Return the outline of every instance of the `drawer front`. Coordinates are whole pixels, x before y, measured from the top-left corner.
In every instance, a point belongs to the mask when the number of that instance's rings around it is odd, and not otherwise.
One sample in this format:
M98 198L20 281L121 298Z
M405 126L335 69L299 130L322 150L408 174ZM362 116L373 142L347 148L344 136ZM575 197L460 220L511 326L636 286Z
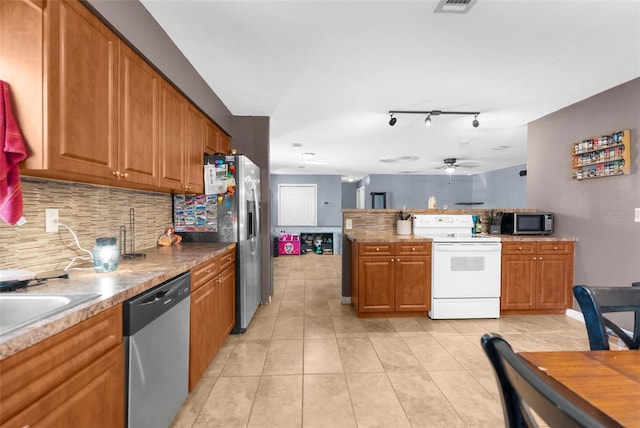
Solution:
M537 245L539 255L540 254L571 254L573 250L573 242L557 241L552 241L544 242L540 241Z
M229 250L217 257L216 273L220 272L224 270L228 267L235 263L236 257L236 253L235 248Z
M395 255L431 255L431 243L423 242L418 242L412 243L395 243Z
M385 243L379 242L381 243L359 243L358 246L359 251L359 255L392 255L394 249L393 244L389 243Z
M201 286L206 283L214 277L218 269L217 265L219 262L218 257L214 257L214 258L202 263L191 270L191 283L192 291L194 291Z
M536 241L521 241L519 242L502 242L502 254L520 255L533 254L537 252Z
M0 362L0 372L2 376L2 388L0 388L0 425L32 403L37 397L45 395L122 343L122 305L119 304L10 357Z

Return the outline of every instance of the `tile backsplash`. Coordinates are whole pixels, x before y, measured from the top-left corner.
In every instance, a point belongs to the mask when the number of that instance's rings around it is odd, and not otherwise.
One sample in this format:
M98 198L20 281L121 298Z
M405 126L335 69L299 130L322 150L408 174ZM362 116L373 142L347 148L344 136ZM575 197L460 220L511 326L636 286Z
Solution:
M120 227L125 225L127 234L127 252L130 252L131 233L130 226L130 209L135 208L135 252L157 245L157 239L172 222L171 194L149 192L68 182L22 177L22 183L24 206L24 216L28 223L20 227L8 225L0 221L0 269L21 268L37 272L64 268L75 256L84 254L76 247L72 234L64 227L60 225L58 233L45 233L45 209L54 208L59 210L59 222L71 228L76 234L82 247L91 251L98 237L116 237L120 246Z

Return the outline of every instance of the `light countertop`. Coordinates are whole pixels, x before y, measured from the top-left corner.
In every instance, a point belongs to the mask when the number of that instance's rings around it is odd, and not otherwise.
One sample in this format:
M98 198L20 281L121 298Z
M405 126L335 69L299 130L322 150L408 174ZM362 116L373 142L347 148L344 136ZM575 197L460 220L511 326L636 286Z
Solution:
M19 290L15 293L42 294L86 293L93 292L101 293L98 297L37 322L0 336L0 361L12 355L116 305L182 273L190 270L201 263L235 247L235 244L210 243L183 243L172 247L157 247L141 250L145 257L120 260L118 269L112 272L96 273L93 269L83 270L70 270L68 279L51 279L43 284Z
M387 233L379 232L374 232L370 233L346 233L345 238L352 241L371 242L432 242L432 238L418 235L400 235L388 232ZM499 237L501 242L535 241L576 241L576 238L551 235L493 235L483 234L483 236Z

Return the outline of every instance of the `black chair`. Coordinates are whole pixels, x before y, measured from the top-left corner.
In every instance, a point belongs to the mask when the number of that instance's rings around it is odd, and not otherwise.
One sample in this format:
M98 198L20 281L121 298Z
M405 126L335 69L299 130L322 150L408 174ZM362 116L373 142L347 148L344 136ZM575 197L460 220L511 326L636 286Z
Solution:
M531 409L551 427L560 427L564 428L577 427L620 427L621 425L602 412L586 403L582 398L555 381L545 374L535 369L521 357L514 352L509 344L499 335L492 333L481 336L481 342L484 350L492 364L501 395L505 424L507 428L535 427L539 426L531 413Z
M584 317L591 350L609 350L609 336L607 332L607 328L614 332L625 344L630 349L640 349L640 287L588 287L584 285L575 285L573 289L573 293L580 307ZM622 330L619 326L602 314L615 312L634 312L634 327L631 336Z

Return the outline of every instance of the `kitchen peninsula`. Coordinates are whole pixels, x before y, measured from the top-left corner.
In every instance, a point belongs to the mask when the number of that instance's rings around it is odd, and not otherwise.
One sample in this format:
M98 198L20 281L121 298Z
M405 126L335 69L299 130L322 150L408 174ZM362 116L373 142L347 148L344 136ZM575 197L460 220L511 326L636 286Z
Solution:
M404 316L424 315L430 310L432 286L432 240L423 236L396 234L396 223L400 210L343 210L343 279L342 294L344 303L351 301L359 317ZM575 238L550 235L534 235L522 236L481 234L499 241L502 245L501 259L500 282L500 314L564 314L572 305L571 289L573 284ZM488 224L490 210L414 210L412 214L475 214L485 219Z

